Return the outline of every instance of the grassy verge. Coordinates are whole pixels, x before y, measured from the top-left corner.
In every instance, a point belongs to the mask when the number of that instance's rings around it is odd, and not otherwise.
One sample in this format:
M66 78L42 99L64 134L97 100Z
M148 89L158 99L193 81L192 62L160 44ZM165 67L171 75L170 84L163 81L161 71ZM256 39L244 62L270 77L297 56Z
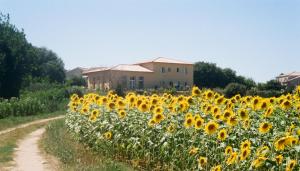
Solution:
M20 129L18 129L9 133L1 135L0 142L0 169L9 165L9 162L13 160L13 156L14 150L17 146L17 142L18 140L23 138L28 134L41 127L45 125L43 124L36 124Z
M28 116L22 116L10 117L2 119L0 119L0 131L9 128L17 126L21 124L22 124L33 121L41 119L51 118L52 117L64 114L66 112L64 111L59 111L51 113L43 114Z
M46 151L48 153L56 157L60 160L62 164L61 169L64 170L87 170L91 171L95 170L110 171L117 171L115 170L124 171L134 170L124 164L113 161L109 159L105 159L104 157L99 154L94 153L90 150L86 148L81 144L79 143L68 133L63 120L58 120L53 122L47 126L46 131L41 141L42 146Z

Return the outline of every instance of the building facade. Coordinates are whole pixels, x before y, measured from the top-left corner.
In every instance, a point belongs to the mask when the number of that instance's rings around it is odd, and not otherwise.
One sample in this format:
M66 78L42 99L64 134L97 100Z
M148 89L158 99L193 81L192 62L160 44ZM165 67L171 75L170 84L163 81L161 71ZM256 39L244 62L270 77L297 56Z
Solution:
M88 88L93 89L107 90L112 89L116 89L118 85L125 89L138 89L161 88L169 88L174 87L178 89L185 89L190 88L193 84L193 65L194 64L177 60L160 57L153 60L149 61L142 62L134 64L121 64L113 67L103 68L94 68L83 71L83 76L87 76L88 84Z
M277 81L281 83L283 85L285 85L289 87L294 87L300 85L300 72L291 72L293 73L284 74L280 74L280 75L276 77Z

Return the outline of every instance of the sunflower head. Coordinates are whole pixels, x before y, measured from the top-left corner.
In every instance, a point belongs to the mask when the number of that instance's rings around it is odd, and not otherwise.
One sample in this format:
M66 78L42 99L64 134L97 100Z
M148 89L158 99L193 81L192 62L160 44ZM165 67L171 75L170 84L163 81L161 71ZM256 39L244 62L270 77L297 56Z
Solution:
M205 127L205 132L209 135L210 135L214 134L217 130L219 126L218 123L215 122L215 121L211 121L207 123Z
M185 128L189 128L193 126L194 124L194 118L192 117L187 117L185 120L184 124Z
M232 127L237 125L238 124L238 120L236 116L232 116L227 120L227 124Z
M233 152L233 148L231 146L227 146L225 149L225 155L228 155L232 153Z
M153 119L154 120L156 124L161 122L161 121L165 119L165 116L163 114L157 113L158 114L154 114Z
M218 139L222 141L224 141L227 137L227 131L224 129L223 129L219 131L218 135Z
M261 156L259 157L253 161L251 165L255 168L258 168L262 166L267 159L266 157Z
M272 127L272 124L267 122L264 122L260 124L259 128L259 132L262 134L268 133Z
M277 155L275 158L276 163L279 165L281 165L283 160L283 156L281 155Z
M286 167L286 171L292 171L296 165L297 163L297 161L295 160L291 160L287 163Z
M221 171L222 170L222 166L220 165L216 165L218 166L214 166L211 170L212 171Z
M235 163L236 163L238 154L236 153L238 152L232 152L228 158L227 157L226 163L227 165L231 165Z
M126 115L126 111L122 109L122 111L121 109L118 113L119 118L123 119Z
M194 122L195 129L201 129L204 124L204 120L200 117L200 118L195 119L195 124Z
M241 161L245 160L250 156L251 152L250 148L243 148L245 149L241 149L240 158Z
M104 134L105 139L110 140L112 137L112 132L109 131Z
M241 120L243 120L243 121L248 119L249 118L248 111L245 109L241 109L241 111L240 109L238 113Z
M207 163L207 159L208 158L204 157L201 156L198 160L198 164L202 167L206 165Z
M190 155L194 155L198 153L199 148L193 147L192 147L189 152Z
M195 86L192 88L192 96L200 96L201 92L199 88Z
M246 140L242 142L240 146L240 149L250 149L251 145L251 142L248 140Z

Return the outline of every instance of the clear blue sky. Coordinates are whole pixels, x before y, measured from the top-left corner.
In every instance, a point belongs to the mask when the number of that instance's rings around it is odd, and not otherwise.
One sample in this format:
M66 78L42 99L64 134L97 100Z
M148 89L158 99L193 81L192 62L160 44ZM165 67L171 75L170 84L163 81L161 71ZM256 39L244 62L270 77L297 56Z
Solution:
M110 66L121 63L133 63L141 60L150 59L161 56L184 60L192 62L201 61L213 62L222 67L229 67L237 71L237 73L261 82L271 79L282 72L300 71L300 0L208 0L204 1L196 0L84 0L0 0L0 12L9 13L12 21L18 28L24 29L28 39L33 45L46 47L53 50L64 60L66 68L70 69L79 66L85 67L100 66Z

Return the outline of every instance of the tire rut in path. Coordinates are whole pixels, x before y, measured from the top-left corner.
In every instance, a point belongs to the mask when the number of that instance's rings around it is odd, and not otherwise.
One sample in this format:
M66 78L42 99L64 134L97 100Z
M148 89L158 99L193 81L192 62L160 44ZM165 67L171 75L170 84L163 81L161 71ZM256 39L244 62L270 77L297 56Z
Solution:
M45 132L45 128L41 128L33 132L28 135L22 140L19 142L18 147L15 152L15 157L14 159L15 167L12 168L13 171L48 171L55 170L53 166L52 168L49 163L47 163L45 158L40 151L38 143L41 138L43 133Z

